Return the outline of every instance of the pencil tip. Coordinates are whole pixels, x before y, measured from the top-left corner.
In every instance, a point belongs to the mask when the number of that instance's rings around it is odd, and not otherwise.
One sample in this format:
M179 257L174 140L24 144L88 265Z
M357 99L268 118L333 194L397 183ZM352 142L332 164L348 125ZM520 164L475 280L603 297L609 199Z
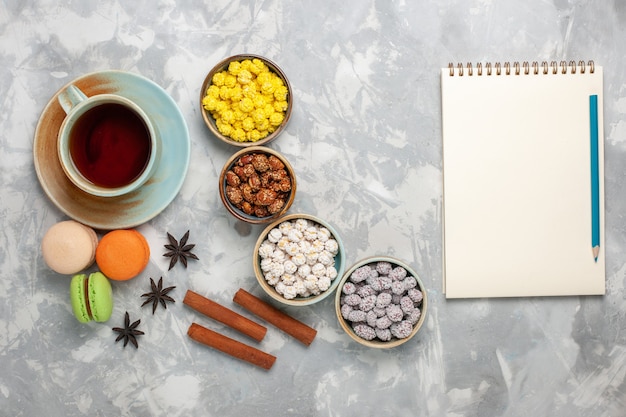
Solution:
M599 255L600 247L601 246L597 245L592 248L592 249L595 262L597 262Z

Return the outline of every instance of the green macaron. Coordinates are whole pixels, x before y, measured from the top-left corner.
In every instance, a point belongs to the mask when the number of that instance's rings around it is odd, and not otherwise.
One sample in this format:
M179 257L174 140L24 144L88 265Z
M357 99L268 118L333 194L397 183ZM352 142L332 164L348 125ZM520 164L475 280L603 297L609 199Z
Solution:
M72 309L79 322L86 323L91 321L102 322L107 321L110 317L113 309L112 290L110 283L106 276L100 272L88 274L78 274L73 277L70 284L70 294Z

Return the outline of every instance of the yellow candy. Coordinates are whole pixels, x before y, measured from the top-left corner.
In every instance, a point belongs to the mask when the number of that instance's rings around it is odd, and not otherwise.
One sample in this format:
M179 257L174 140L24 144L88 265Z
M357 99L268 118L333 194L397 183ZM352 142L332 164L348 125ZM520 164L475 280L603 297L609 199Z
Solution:
M270 117L269 121L271 126L275 126L275 127L280 125L284 119L284 117L282 113L274 112Z
M237 83L237 77L231 74L226 74L225 77L224 81L224 85L230 88L233 88Z
M256 109L252 111L251 116L255 123L256 124L260 123L262 120L266 120L265 112L263 109L257 108Z
M219 100L212 96L205 96L202 101L203 106L206 110L211 111L215 110L216 107Z
M226 124L231 124L235 119L234 113L233 111L229 109L230 110L226 110L221 113L221 121Z
M229 136L231 135L232 131L232 126L229 124L222 123L220 120L216 121L216 125L218 129L218 131L224 135Z
M267 67L263 61L257 58L254 58L250 67L250 71L257 75L262 72L267 71Z
M215 74L212 79L212 84L207 88L206 93L202 100L202 105L211 115L215 120L218 131L236 141L258 141L273 132L284 120L287 107L288 90L279 76L270 70L262 60L255 58L230 62L228 68Z
M254 129L255 125L254 120L250 117L246 117L242 122L242 126L245 131L250 131Z
M225 74L223 72L219 72L214 75L212 79L212 83L216 86L220 87L223 85L224 85Z
M229 63L228 68L228 72L233 75L236 76L241 70L241 63L237 61L233 61Z
M279 86L275 87L273 94L274 98L279 101L286 101L288 91L286 86L282 85L283 86Z
M207 89L206 94L208 96L212 96L210 97L218 98L219 96L219 87L213 84Z
M262 83L261 86L261 91L263 94L267 94L269 95L273 94L275 89L275 85L270 81Z
M258 130L254 129L254 130L249 131L246 136L248 140L254 142L259 140L262 138L261 134Z
M230 88L225 85L223 85L220 87L219 96L222 100L229 100L230 98L231 92Z
M287 110L288 105L286 101L275 101L273 106L275 111L278 112L283 112Z
M256 82L260 85L262 85L267 82L271 82L271 73L268 71L263 71L257 75Z
M220 113L226 110L228 107L227 103L224 101L218 101L216 104L215 108L215 112Z
M253 74L249 71L246 69L242 70L241 70L237 76L237 81L241 84L247 84L251 82L253 78Z
M274 108L273 104L269 103L264 107L264 113L266 118L269 119L271 115L275 112L275 108Z
M256 95L253 99L254 107L258 109L261 109L265 107L266 103L266 101L263 95Z
M239 103L239 108L242 112L247 113L253 110L254 109L254 105L253 101L249 98L248 97L244 97Z
M234 108L233 112L234 116L234 119L237 121L241 121L246 117L246 113L242 112L242 111L235 107Z
M246 137L246 134L244 130L240 128L236 128L231 132L230 137L236 141L242 142L245 141Z
M255 124L255 128L259 131L265 131L270 127L270 123L268 119L267 118L263 118L263 119L259 121Z
M252 98L256 97L257 93L257 84L254 82L248 82L250 83L244 85L242 88L242 92L243 96L249 98L253 99Z

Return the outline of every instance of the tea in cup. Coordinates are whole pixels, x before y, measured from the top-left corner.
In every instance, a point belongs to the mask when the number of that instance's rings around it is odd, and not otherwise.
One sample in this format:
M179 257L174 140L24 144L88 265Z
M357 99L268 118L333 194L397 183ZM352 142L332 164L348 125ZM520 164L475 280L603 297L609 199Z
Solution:
M66 175L77 187L90 194L102 197L113 197L123 195L136 190L144 184L152 174L155 165L158 143L154 127L150 119L138 105L127 98L113 94L100 94L88 97L74 85L70 85L59 94L58 100L67 115L61 126L58 137L58 152L61 165Z

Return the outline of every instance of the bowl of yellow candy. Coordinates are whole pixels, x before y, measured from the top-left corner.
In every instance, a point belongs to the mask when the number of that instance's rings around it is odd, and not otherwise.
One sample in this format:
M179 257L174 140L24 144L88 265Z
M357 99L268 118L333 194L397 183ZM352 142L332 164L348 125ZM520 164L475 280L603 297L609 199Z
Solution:
M293 101L289 82L285 74L275 63L264 57L246 54L232 56L221 61L208 73L201 88L200 103L202 116L209 130L219 139L232 145L242 147L263 145L275 139L284 129L291 115Z

